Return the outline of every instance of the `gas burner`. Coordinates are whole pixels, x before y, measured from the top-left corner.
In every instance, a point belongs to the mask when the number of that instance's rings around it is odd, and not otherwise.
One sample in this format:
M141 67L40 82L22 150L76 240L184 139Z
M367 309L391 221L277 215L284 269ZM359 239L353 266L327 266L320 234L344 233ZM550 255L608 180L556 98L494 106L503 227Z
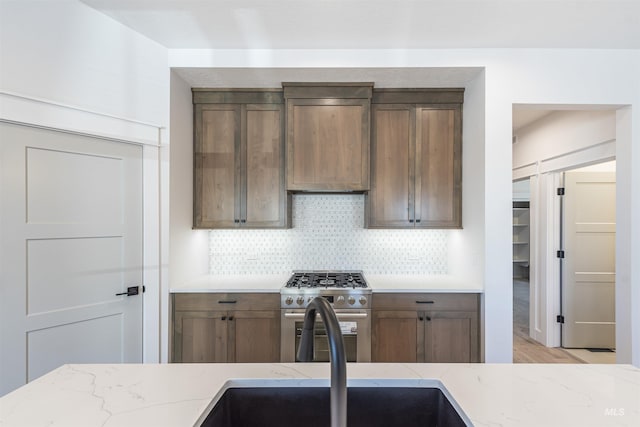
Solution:
M316 296L322 296L328 300L334 308L343 310L354 309L370 309L371 289L368 285L361 271L295 271L281 289L281 308L286 309L303 309Z
M360 288L367 288L367 284L361 272L357 271L296 271L290 278L284 288L295 288L300 289L305 288L321 288L342 289L351 288L355 289Z

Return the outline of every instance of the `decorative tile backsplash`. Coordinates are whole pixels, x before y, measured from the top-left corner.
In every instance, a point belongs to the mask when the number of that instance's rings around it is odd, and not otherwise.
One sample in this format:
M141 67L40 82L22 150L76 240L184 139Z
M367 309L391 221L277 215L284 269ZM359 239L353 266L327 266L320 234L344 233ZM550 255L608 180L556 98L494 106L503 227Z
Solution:
M448 234L446 230L384 230L364 228L364 195L337 194L333 195L293 195L293 228L285 230L210 230L210 274L285 274L293 270L339 270L356 269L371 274L444 274L448 273L447 258L447 246Z

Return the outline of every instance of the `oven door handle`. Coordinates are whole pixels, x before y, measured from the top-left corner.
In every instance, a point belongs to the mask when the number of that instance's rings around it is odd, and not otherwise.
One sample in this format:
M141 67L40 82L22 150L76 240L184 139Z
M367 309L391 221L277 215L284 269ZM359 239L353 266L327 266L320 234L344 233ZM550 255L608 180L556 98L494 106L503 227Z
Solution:
M336 313L338 320L359 319L363 319L368 317L368 313ZM306 313L288 313L284 312L284 317L290 319L304 319Z

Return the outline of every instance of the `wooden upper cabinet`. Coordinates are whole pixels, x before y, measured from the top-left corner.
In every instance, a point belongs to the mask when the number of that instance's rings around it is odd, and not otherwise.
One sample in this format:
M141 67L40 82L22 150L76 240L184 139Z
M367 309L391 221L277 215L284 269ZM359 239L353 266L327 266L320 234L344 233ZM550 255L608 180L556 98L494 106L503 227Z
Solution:
M246 137L246 147L242 152L243 159L241 170L247 172L241 175L243 180L241 202L241 218L245 220L244 225L258 228L285 227L289 225L289 215L287 211L289 205L286 193L284 189L285 179L284 156L284 110L283 105L244 105Z
M372 109L372 166L371 189L366 198L367 202L366 225L370 228L461 228L462 136L462 90L381 90L374 93Z
M326 192L365 191L369 189L370 102L373 84L313 84L283 83L287 112L287 191L319 191Z
M462 178L461 155L461 108L416 106L416 159L415 221L416 227L443 228L458 228L462 227L461 218L461 182Z
M237 105L196 105L195 109L196 113L195 143L194 152L195 157L194 178L194 227L199 228L234 227L240 213L240 200L239 196L240 184L240 118L241 107Z
M284 106L281 92L221 91L194 91L195 112L194 228L233 228L242 227L265 228L285 228L290 226L290 197L285 193L284 142Z
M415 150L415 115L412 107L403 105L373 105L372 110L373 121L372 138L372 163L371 190L367 197L369 212L369 227L408 227L413 225L409 222L413 217L415 184L414 180L415 170L414 154Z

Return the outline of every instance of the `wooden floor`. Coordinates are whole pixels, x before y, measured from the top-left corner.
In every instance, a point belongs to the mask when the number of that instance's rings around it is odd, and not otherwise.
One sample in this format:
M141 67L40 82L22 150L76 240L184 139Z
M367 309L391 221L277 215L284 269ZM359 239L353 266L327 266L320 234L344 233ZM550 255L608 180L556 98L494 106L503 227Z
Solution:
M560 348L548 348L530 338L528 333L529 329L529 285L528 281L514 280L513 285L513 305L514 309L513 324L513 363L585 363Z

